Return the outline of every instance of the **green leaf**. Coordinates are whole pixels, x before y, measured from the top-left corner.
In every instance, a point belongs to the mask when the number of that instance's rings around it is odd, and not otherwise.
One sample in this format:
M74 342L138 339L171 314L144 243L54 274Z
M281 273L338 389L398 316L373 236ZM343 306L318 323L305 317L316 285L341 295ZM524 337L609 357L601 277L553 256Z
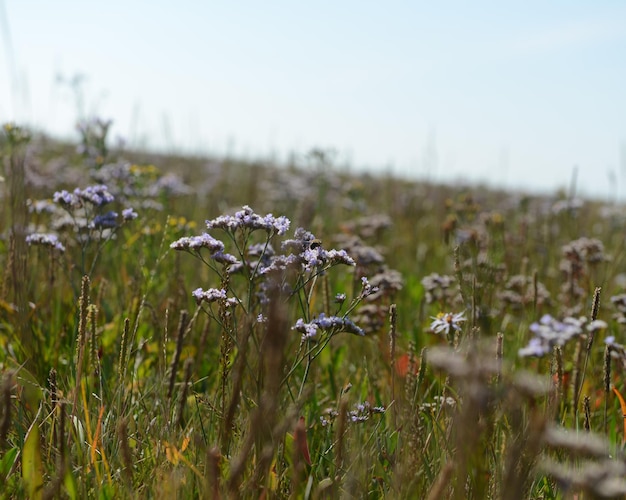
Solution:
M72 500L76 500L78 498L78 486L75 478L70 468L66 468L64 479L64 484L66 493L68 497Z
M28 495L31 500L42 498L43 488L43 471L41 455L40 436L39 428L36 419L28 431L22 452L22 476L27 489Z
M0 478L6 479L15 462L16 457L19 451L20 450L16 447L8 450L4 455L0 461Z

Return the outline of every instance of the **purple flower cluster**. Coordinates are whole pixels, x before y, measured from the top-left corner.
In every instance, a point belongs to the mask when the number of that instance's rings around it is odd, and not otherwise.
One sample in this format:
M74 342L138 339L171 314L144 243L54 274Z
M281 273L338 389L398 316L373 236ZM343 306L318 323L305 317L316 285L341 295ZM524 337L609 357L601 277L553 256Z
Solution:
M252 231L262 229L274 234L281 235L285 234L289 228L290 224L290 220L284 216L274 217L271 213L264 216L257 215L248 205L242 207L242 210L236 212L234 216L223 215L211 220L206 221L207 228L210 229L220 228L231 232L240 228L244 229L248 229Z
M529 329L535 335L530 340L526 347L519 349L518 354L521 358L531 356L541 357L551 352L554 346L563 346L571 340L584 334L585 331L592 333L598 330L606 328L607 324L601 320L596 320L587 324L587 319L583 317L576 318L572 317L567 317L560 321L547 314L538 321L532 324Z
M26 243L29 245L37 245L49 247L57 250L60 252L65 252L65 248L63 244L59 241L57 236L53 234L35 233L26 237Z
M364 337L364 331L348 318L335 316L327 316L322 312L318 317L307 324L301 317L292 328L292 329L302 333L302 339L307 340L314 339L317 335L319 330L335 333L343 331Z
M384 406L373 406L367 401L355 404L352 410L347 411L347 417L350 422L355 423L361 423L367 421L372 414L380 414L385 413L386 409ZM331 425L339 415L339 412L333 408L327 408L324 412L324 414L320 416L320 424L324 427Z
M338 250L332 249L327 251L320 246L313 248L308 248L300 255L304 270L308 272L312 272L317 268L323 266L328 263L333 264L343 264L351 266L356 266L355 261L349 256L345 250Z
M108 229L115 228L118 224L118 214L112 210L108 212L100 215L96 215L93 220L89 223L88 227L91 229Z
M370 284L368 278L364 276L362 278L361 276L362 287L361 296L364 297L377 293L379 290L379 288Z
M365 421L369 419L370 415L374 413L385 413L385 408L381 406L376 406L372 407L368 401L364 401L363 403L357 403L354 408L348 412L348 418L351 422L356 423L360 423Z
M137 212L133 211L135 210L131 208L127 208L122 210L122 217L124 221L128 221L136 219L138 216Z
M223 252L225 247L222 241L216 239L207 233L203 233L202 235L189 237L183 237L170 244L170 248L177 250L194 250L198 251L202 248L205 248L212 252Z
M198 305L204 302L211 303L221 301L225 301L226 305L230 307L236 306L238 302L236 298L227 298L226 290L222 289L210 288L204 291L202 288L198 288L192 292L192 296L195 298Z
M89 186L84 189L77 188L71 193L65 190L55 192L53 196L53 201L67 207L77 208L82 206L86 203L99 207L114 201L114 197L109 191L106 185L101 184L97 185Z

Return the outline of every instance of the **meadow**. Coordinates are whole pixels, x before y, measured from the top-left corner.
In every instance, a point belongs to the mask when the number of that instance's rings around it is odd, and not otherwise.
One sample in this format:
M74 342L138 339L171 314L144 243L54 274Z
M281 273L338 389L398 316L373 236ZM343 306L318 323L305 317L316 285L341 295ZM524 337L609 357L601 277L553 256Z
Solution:
M626 210L619 204L581 199L566 191L547 196L409 181L386 175L356 174L334 168L332 154L319 149L287 166L230 159L191 158L127 151L109 144L109 123L95 120L80 124L80 144L63 144L8 124L2 129L0 176L0 498L369 498L484 499L623 498L626 492L624 372L626 307L624 253Z

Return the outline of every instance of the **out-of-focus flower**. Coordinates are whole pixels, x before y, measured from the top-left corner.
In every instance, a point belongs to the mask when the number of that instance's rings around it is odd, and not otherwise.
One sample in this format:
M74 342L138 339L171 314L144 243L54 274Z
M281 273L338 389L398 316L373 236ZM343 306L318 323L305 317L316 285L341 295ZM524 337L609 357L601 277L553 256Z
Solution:
M430 327L434 334L438 334L445 333L446 337L450 335L451 330L456 331L462 330L460 324L466 320L463 312L459 313L445 313L441 312L435 317L431 317L432 321Z
M46 246L52 248L61 252L65 252L65 248L63 244L59 241L57 236L53 234L35 233L26 237L26 243L29 245L35 245Z
M131 208L127 208L122 210L122 216L124 221L129 221L137 218L138 216L137 212L133 211L135 210Z
M302 339L307 340L315 338L320 330L334 333L338 333L343 331L357 335L364 336L364 331L348 318L335 316L327 316L322 312L318 317L307 323L302 319L298 319L292 329L302 333Z
M534 335L530 340L527 346L517 352L520 357L534 356L540 357L551 352L554 346L563 346L571 340L584 334L585 329L592 334L607 327L607 323L601 320L597 320L587 323L587 319L583 317L567 317L560 321L547 314L541 318L539 322L532 323L529 328Z
M459 294L458 288L453 287L456 281L454 277L447 275L440 275L437 273L433 273L421 279L421 283L425 290L426 303L430 304L438 300L442 300L446 301L452 299Z
M112 228L116 227L118 224L117 217L118 219L118 215L115 211L110 211L105 214L100 215L96 215L89 225L89 228L101 229Z
M371 285L367 277L363 276L364 277L361 277L362 286L361 297L364 298L370 295L377 293L379 290L379 288L375 286Z
M199 304L203 302L212 303L221 300L226 300L227 298L226 291L223 289L210 288L204 291L202 288L198 288L192 292L192 296L195 298L197 303Z

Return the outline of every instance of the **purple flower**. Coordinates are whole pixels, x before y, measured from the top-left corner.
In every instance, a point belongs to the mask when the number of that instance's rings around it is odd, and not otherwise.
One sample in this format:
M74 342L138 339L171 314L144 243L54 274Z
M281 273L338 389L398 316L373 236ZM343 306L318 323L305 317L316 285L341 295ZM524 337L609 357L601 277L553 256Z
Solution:
M102 206L114 201L114 197L108 190L106 185L101 184L86 187L83 191L77 187L74 191L74 195L81 200L90 203L95 206Z
M109 228L113 228L118 225L117 220L118 215L115 211L110 211L105 214L95 216L93 220L89 225L89 228L94 229L92 228L100 229Z
M211 229L218 228L229 231L233 231L239 228L253 230L251 231L262 229L278 235L283 235L288 229L290 225L289 219L283 216L276 218L271 213L264 216L260 216L253 211L251 207L244 205L241 210L236 212L234 216L220 216L214 219L206 221L207 228Z
M27 236L26 239L26 243L29 245L35 245L46 246L57 250L60 252L65 252L65 248L63 244L59 241L57 236L53 234L35 233Z
M318 330L329 331L332 333L346 332L361 336L365 335L364 331L348 318L335 316L327 316L323 313L320 313L320 315L309 323L305 323L303 319L299 319L291 329L301 332L303 340L314 338L317 334Z
M518 351L518 355L522 357L531 356L542 356L551 352L554 346L563 346L572 339L578 337L583 334L583 327L588 320L583 317L577 318L571 317L567 317L560 321L547 314L537 322L531 324L529 330L535 335L530 340L528 345ZM587 325L587 331L594 331L606 327L606 323L600 320L597 320Z
M198 288L192 292L192 296L196 299L197 304L204 302L212 303L221 300L227 300L226 291L223 289L210 288L205 291L201 288Z
M236 257L230 254L226 253L225 254L222 250L218 250L211 255L211 258L217 262L224 264L236 265L240 263L236 258Z
M122 209L122 216L124 221L129 221L137 218L138 216L137 212L135 212L132 208Z
M378 292L379 288L370 284L368 278L364 276L362 277L361 278L362 286L361 297L364 297L363 298Z
M69 206L73 207L79 205L79 201L77 197L71 193L65 190L54 192L53 199L54 202L65 206Z
M198 251L202 248L205 248L214 253L223 252L224 248L224 244L207 233L203 233L202 235L189 237L183 237L170 244L170 248L177 250L194 250Z

